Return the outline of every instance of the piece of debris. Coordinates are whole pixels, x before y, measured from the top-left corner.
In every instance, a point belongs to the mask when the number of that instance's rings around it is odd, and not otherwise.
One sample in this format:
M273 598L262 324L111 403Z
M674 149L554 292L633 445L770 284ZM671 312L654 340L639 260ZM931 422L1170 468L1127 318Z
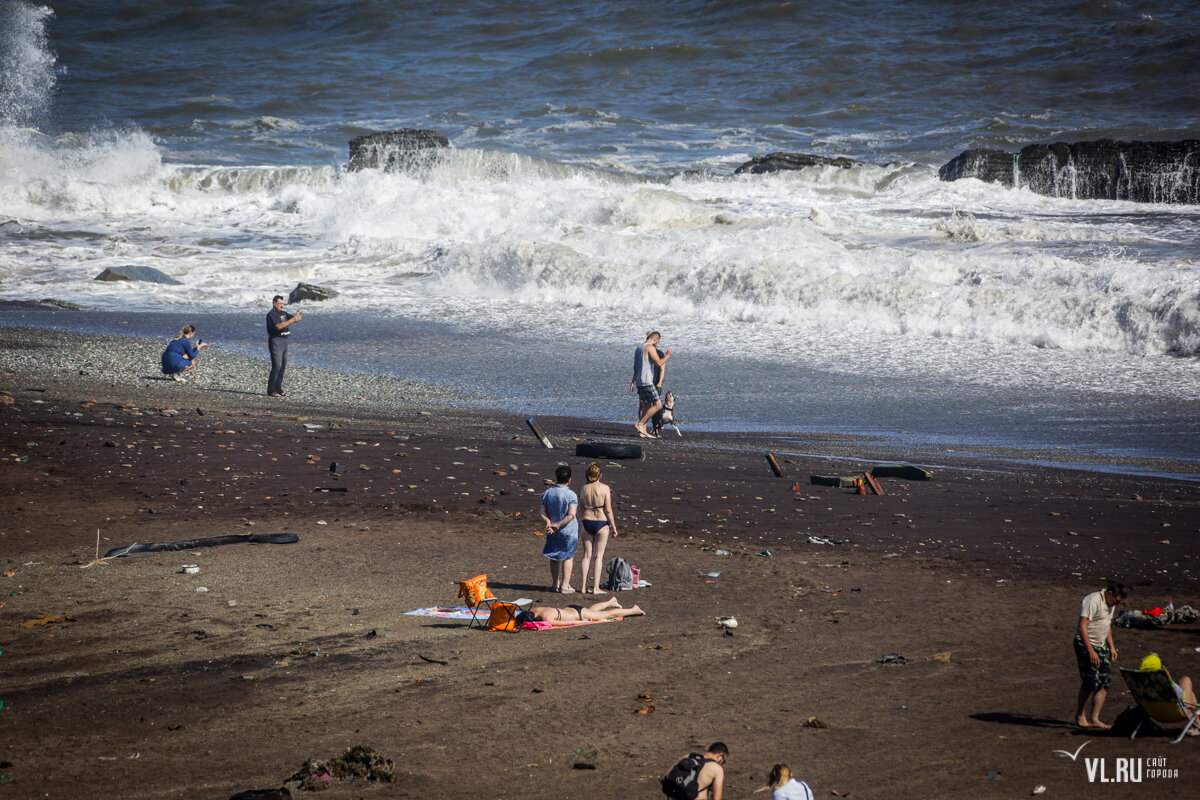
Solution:
M61 615L59 616L48 616L27 620L19 624L24 628L30 628L52 624L64 623L75 621L70 616Z
M1046 790L1046 786L1042 785L1037 785L1031 792L1032 795L1039 795L1044 794Z
M811 475L810 478L810 485L828 486L840 488L854 488L856 478L851 477Z
M802 727L817 729L828 729L828 725L815 716L810 716L802 725Z
M906 658L900 654L896 653L890 653L882 656L878 663L885 664L896 664L903 665L907 663Z
M344 473L347 469L346 465L336 461L330 463L329 471L335 473Z
M815 545L834 546L838 543L828 538L812 535L808 536L808 542Z
M782 477L782 471L773 453L769 452L765 452L764 455L771 469L776 477Z
M526 418L526 422L534 434L540 441L546 449L553 449L553 445L547 436L542 431L532 417Z
M327 788L324 782L335 780L361 780L381 782L393 782L395 767L393 760L384 758L373 749L362 745L355 745L336 759L328 762L310 758L306 760L299 771L289 778L288 782L299 782L301 790L320 791Z
M908 464L877 464L872 468L871 473L875 478L899 478L920 481L926 481L931 479L932 473L926 469Z
M925 658L925 662L934 662L949 663L951 659L951 651L942 651L944 652L939 652Z
M736 618L730 617L729 618L719 619L715 622L719 626L729 629L738 628L738 623Z
M230 800L291 800L292 796L290 790L285 787L281 787L276 789L254 790L249 790L241 792L230 797Z
M575 762L572 768L576 770L597 770L596 766L590 763L584 762Z

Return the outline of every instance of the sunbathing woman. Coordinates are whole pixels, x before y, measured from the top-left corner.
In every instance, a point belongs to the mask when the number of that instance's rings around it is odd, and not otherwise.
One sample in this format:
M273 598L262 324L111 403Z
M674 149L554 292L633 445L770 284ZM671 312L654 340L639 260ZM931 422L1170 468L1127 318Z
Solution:
M644 611L637 605L627 609L622 607L617 599L613 597L606 601L587 607L574 605L565 608L543 607L533 607L526 615L526 619L547 622L554 626L563 626L576 625L586 621L604 621L631 616L645 615Z

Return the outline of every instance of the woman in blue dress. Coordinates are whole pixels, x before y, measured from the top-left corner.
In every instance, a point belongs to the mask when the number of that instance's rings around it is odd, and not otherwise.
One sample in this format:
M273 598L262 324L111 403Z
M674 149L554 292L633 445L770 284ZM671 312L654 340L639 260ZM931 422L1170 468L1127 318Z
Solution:
M187 382L184 373L195 367L195 362L199 349L208 345L201 340L192 342L196 335L195 325L187 324L181 330L178 336L168 344L162 355L162 372L178 382Z
M577 515L579 498L569 488L572 472L568 466L559 465L555 473L556 485L546 490L541 497L542 517L545 524L545 545L542 554L549 559L553 591L563 593L575 593L570 584L574 556L579 542Z

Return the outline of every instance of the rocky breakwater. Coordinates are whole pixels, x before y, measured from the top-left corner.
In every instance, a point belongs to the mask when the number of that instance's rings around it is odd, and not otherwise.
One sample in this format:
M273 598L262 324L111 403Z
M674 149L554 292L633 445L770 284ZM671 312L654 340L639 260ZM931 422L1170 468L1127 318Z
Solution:
M1045 195L1078 199L1113 199L1143 202L1189 204L1200 203L1200 139L1169 142L1126 142L1109 140L1031 145L1016 153L985 149L966 150L939 169L939 176L946 181L969 178L1023 188Z
M392 172L410 171L427 167L434 163L450 145L448 138L436 131L416 129L400 129L396 130L376 132L357 137L349 142L349 170L377 169Z

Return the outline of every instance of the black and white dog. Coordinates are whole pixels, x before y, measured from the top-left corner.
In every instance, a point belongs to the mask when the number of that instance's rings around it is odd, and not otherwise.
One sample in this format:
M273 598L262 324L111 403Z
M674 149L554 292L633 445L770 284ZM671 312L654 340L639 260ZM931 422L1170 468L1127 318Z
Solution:
M682 438L682 434L674 418L675 398L672 392L666 391L662 398L662 407L651 419L651 433L656 437L660 436L661 431L665 426L669 425L674 428L678 436Z

